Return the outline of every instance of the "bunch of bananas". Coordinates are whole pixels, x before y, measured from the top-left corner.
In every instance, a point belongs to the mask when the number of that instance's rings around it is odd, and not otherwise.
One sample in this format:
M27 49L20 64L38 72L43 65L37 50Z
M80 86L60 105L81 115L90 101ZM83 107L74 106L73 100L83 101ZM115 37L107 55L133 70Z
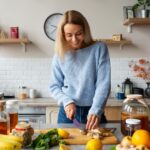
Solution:
M17 136L11 135L6 135L0 134L0 150L21 150L23 139L23 138Z

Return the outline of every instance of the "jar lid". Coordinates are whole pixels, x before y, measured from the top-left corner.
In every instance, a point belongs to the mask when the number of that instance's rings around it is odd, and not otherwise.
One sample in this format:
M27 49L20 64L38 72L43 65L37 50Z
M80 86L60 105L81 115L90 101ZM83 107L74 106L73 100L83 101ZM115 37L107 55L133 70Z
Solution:
M143 96L139 94L131 94L127 95L127 98L132 99L139 99L143 98Z
M20 122L20 123L16 125L15 129L18 130L25 130L31 127L32 126L28 123L24 122Z
M126 119L126 123L132 125L136 125L141 123L141 120L137 119Z

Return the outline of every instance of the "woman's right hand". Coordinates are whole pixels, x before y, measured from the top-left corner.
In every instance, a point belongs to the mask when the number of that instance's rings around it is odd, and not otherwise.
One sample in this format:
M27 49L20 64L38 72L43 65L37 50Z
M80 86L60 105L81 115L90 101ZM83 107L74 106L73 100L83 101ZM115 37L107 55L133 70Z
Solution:
M68 104L65 108L66 115L68 119L72 120L74 118L76 111L76 107L75 103L72 103Z

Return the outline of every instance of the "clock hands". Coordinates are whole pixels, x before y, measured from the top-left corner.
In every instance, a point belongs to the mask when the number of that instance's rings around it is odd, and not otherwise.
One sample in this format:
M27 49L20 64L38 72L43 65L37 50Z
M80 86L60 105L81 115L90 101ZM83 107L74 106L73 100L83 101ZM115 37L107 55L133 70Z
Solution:
M55 25L51 25L53 24L49 25L55 28L57 28L57 26Z
M49 33L52 34L56 31L56 30L56 28Z

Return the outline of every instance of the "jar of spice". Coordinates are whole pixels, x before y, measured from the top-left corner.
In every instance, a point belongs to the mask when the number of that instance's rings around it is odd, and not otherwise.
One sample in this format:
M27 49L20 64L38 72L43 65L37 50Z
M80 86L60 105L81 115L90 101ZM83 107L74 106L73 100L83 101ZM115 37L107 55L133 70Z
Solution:
M23 86L21 88L20 86L18 98L22 100L27 98L28 96L28 91L27 87Z

